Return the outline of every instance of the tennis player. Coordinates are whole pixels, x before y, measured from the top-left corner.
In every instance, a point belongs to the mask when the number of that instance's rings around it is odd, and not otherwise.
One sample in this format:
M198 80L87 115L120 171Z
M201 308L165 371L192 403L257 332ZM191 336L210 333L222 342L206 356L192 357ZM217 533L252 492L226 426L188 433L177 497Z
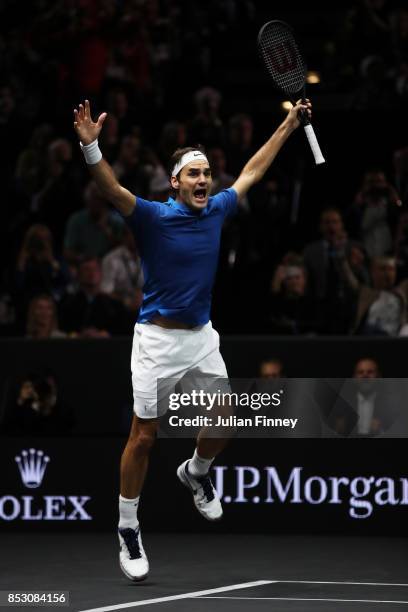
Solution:
M103 194L125 218L134 233L142 259L145 283L143 303L135 326L131 362L134 403L134 415L129 438L121 459L121 487L119 499L119 516L120 566L127 577L135 582L145 579L149 571L149 563L143 547L137 514L140 496L147 469L149 452L155 440L162 409L157 400L157 379L184 379L189 376L201 375L207 378L227 378L227 371L219 349L219 335L212 327L210 319L211 293L217 266L222 224L225 218L235 213L238 202L254 184L260 181L289 136L299 125L298 111L304 110L311 116L311 103L298 101L270 138L247 163L233 186L211 197L211 170L205 153L199 148L187 148L176 151L172 156L170 182L176 196L164 203L147 201L131 193L119 184L109 164L103 159L97 140L107 115L103 112L94 123L92 119L88 100L74 112L74 127L91 174ZM221 519L222 507L208 473L214 459L226 444L226 439L206 437L200 431L193 456L178 467L178 479L191 490L196 508L207 520L214 521Z

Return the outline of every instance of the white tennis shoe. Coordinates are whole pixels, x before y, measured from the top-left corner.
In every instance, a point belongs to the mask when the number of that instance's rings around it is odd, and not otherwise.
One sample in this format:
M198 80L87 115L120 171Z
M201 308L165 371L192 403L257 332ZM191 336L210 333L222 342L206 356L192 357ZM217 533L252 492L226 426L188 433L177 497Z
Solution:
M188 471L188 466L189 460L187 460L179 466L177 470L177 475L179 479L193 494L194 503L199 512L208 520L213 521L217 521L221 519L223 514L222 505L208 473L203 476L192 476Z
M135 530L130 528L120 529L118 531L120 546L120 566L124 574L132 581L142 581L147 577L149 570L149 563L142 544L140 529L139 527Z

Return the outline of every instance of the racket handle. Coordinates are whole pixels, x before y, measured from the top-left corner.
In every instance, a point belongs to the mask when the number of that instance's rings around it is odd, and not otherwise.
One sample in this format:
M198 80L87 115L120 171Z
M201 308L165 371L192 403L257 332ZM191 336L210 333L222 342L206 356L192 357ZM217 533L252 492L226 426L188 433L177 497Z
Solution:
M317 165L321 164L326 162L323 156L319 145L314 131L312 126L309 122L308 124L303 126L310 146L315 159L316 166Z

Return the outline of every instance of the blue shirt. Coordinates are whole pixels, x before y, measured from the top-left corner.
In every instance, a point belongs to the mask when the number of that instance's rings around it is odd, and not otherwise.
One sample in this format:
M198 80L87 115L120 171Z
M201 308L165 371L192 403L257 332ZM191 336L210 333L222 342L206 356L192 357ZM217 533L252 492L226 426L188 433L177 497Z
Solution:
M138 196L133 213L125 218L135 236L141 256L145 283L143 288L144 298L138 319L138 323L146 323L155 316L160 315L194 326L204 325L210 320L211 294L217 267L222 225L225 218L237 211L237 192L230 188L209 198L206 208L196 211L171 198L165 203L146 201Z

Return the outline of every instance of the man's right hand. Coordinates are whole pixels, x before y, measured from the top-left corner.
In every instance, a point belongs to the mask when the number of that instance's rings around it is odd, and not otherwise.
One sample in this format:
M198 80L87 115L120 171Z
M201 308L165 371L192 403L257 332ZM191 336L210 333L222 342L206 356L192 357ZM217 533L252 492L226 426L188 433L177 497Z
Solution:
M82 144L87 145L97 139L102 128L103 123L108 113L102 113L98 118L96 123L92 121L90 110L90 105L88 100L85 100L84 105L80 104L78 109L80 110L74 109L74 128Z

